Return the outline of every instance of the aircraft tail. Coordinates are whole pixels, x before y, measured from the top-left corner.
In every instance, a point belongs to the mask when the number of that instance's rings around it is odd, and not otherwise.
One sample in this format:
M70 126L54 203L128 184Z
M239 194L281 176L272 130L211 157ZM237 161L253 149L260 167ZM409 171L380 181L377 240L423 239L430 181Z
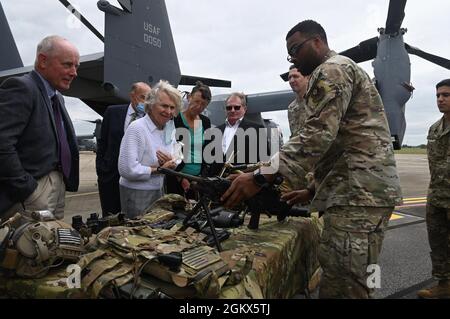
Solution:
M138 81L144 81L153 85L161 79L167 80L171 83L178 84L180 80L181 75L167 12L164 0L143 0L130 3L123 0L119 1L122 9L113 6L106 1L100 0L97 7L105 13L105 55L104 59L105 67L104 82L109 83L118 88L121 95L127 96L132 83Z
M15 42L12 34L4 11L0 1L0 33L2 36L2 41L0 41L0 71L10 69L23 67L23 64Z

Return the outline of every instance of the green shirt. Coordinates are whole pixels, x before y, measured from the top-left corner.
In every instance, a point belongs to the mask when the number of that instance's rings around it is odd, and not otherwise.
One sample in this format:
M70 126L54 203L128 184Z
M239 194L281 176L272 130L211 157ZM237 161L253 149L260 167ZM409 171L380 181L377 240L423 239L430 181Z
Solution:
M185 126L189 128L190 134L190 148L186 159L185 160L185 165L181 171L182 172L188 174L197 176L201 174L202 154L202 148L204 140L204 136L203 127L200 120L200 125L194 132L194 129L190 127L183 113L180 113L183 122Z

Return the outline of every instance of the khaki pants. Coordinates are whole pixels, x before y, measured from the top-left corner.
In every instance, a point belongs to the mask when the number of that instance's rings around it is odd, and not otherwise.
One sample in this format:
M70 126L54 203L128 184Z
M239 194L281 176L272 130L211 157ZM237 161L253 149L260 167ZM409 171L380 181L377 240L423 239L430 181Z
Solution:
M319 298L350 298L365 299L373 297L374 289L368 287L367 282L369 275L368 266L377 264L384 237L384 232L387 226L394 207L387 208L381 207L360 207L344 206L342 207L332 207L326 210L324 216L324 227L321 237L319 249L319 261L323 271L320 287Z
M17 212L23 212L25 208L26 211L48 210L54 214L57 219L63 219L64 215L65 199L65 185L63 179L62 173L56 171L52 171L47 175L38 180L38 185L34 192L23 203L18 203L8 210L4 216L4 219L11 217Z

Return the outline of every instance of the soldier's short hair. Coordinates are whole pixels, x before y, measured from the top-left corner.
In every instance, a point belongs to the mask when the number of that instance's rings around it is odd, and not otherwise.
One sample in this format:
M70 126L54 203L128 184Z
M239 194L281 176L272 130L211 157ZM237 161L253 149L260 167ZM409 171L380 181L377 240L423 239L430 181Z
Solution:
M436 85L436 89L437 89L443 86L447 86L450 87L450 79L445 79L441 81Z
M308 37L318 36L324 43L328 44L327 39L326 33L322 26L318 23L316 21L310 20L304 20L295 26L287 33L286 40L294 34L294 33L299 32Z
M197 81L196 84L192 90L190 94L193 95L197 92L199 92L201 93L201 97L209 103L211 100L212 96L210 88L206 85L201 82L202 81Z

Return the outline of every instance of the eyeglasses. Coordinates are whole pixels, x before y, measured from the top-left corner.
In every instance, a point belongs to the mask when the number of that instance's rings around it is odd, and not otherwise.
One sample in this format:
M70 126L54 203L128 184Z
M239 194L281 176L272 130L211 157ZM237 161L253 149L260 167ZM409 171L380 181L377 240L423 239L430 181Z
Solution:
M241 105L233 105L229 106L226 106L226 110L229 111L230 111L234 108L235 111L239 111L241 109Z
M292 57L297 54L304 45L310 40L314 39L316 37L312 37L305 40L299 44L293 46L288 52L287 61L291 63L293 62L295 58Z

